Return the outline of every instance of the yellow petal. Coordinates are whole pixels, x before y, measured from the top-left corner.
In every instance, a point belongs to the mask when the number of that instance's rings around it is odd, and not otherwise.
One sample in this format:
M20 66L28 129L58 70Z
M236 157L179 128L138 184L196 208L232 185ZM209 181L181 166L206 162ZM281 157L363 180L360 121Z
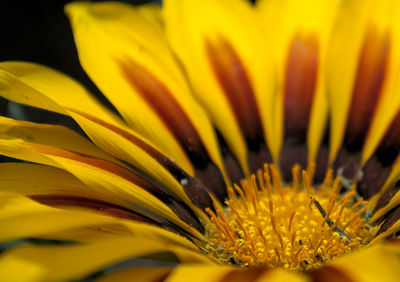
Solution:
M128 268L115 271L105 275L95 280L98 282L119 282L128 281L135 277L143 282L148 282L161 281L164 277L168 276L168 275L172 268L162 267L138 267L136 268Z
M164 184L168 189L189 206L204 220L207 221L207 217L193 205L190 199L196 199L199 201L194 203L203 208L212 206L211 200L203 187L199 187L191 177L174 163L175 162L162 154L149 142L144 140L134 132L128 128L118 127L81 112L71 110L71 114L84 130L95 144L117 158L127 162L147 173L152 177Z
M20 246L7 251L0 257L0 269L2 265L10 266L10 262L21 260L25 263L18 264L14 262L12 271L17 273L24 270L24 266L28 264L36 266L42 270L40 280L51 281L69 280L82 278L113 264L132 258L144 256L157 253L168 252L172 252L183 262L193 262L212 263L206 257L194 251L190 251L176 246L142 238L120 238L91 244L60 246Z
M311 273L314 280L312 281L351 281L358 282L389 281L397 281L400 274L400 262L398 258L399 247L398 244L385 243L385 245L379 244L372 247L366 248L344 256L333 261ZM334 280L334 278L341 279L339 280Z
M268 56L268 52L263 49L265 45L261 31L252 7L245 1L238 0L232 1L228 5L223 1L188 1L172 0L164 2L163 9L167 35L170 43L182 62L193 86L195 95L207 110L213 122L221 133L240 164L245 173L249 173L247 147L250 140L263 143L265 138L270 146L272 154L276 154L275 141L272 130L272 113L273 104L272 97L273 85L271 64L268 59L262 60Z
M114 196L131 204L138 205L147 210L161 216L174 223L191 233L202 238L201 234L178 218L177 213L181 217L189 218L198 221L182 204L171 198L153 184L129 170L122 167L103 160L49 146L42 145L24 142L18 139L6 140L0 140L0 153L12 157L62 168L71 173L94 191L101 194L104 189L114 194ZM165 203L155 196L156 195L169 203ZM198 229L201 226L197 225Z
M0 211L0 241L20 239L21 238L38 237L50 233L64 231L73 228L77 228L85 226L92 226L104 224L110 224L114 223L113 218L109 217L99 216L95 213L71 211L66 211L42 205L32 200L20 195L2 192L0 195L1 210Z
M63 114L68 114L64 107L84 110L103 120L113 123L117 123L122 122L95 99L79 84L70 78L63 74L50 68L36 64L24 62L0 62L0 96L15 102L32 106Z
M67 210L46 206L30 199L14 193L0 192L0 201L2 208L0 211L0 227L1 231L0 236L0 241L12 240L35 237L53 239L89 242L104 241L104 239L111 240L118 238L129 238L133 237L150 239L165 244L172 244L190 250L198 251L198 247L192 242L181 236L156 226L108 216L84 209ZM89 236L83 239L72 235L79 234L78 230L82 231L86 229ZM52 237L53 234L58 234L58 236ZM81 235L86 233L80 232Z
M76 41L81 64L92 79L96 84L115 106L130 126L141 134L152 141L165 152L170 152L179 164L189 172L193 170L190 161L197 167L196 157L204 157L206 162L214 162L224 172L221 158L213 129L206 114L193 98L184 77L170 51L160 26L151 22L133 7L120 3L107 3L93 4L80 2L67 5L66 11L70 18Z
M314 162L316 158L322 137L325 132L327 115L326 87L325 80L326 51L329 37L336 10L336 1L319 1L315 0L299 1L266 1L257 1L257 7L270 42L271 48L276 57L275 61L277 70L278 88L277 98L278 104L275 115L277 120L275 124L277 138L282 139L283 137L300 138L302 143L307 141L308 153L308 162Z
M69 199L72 207L77 207L81 203L87 201L86 207L90 207L97 208L108 214L124 216L129 216L129 210L141 213L138 209L128 203L123 199L117 198L114 193L104 190L100 193L94 191L85 185L75 177L64 170L52 167L25 163L0 163L0 183L1 191L7 191L20 194L26 196L32 196L37 200L55 199L60 199L59 205L67 204ZM160 220L150 217L155 223ZM54 200L52 203L57 204ZM134 219L133 213L131 218Z
M301 282L308 281L307 276L300 274L290 272L277 268L273 269L269 269L261 267L254 267L246 269L240 269L230 266L225 265L213 266L191 265L180 265L171 271L165 281L172 282L185 282L189 276L193 282L209 281L217 281L221 282L236 281L272 281L270 282L288 281Z
M65 127L56 125L40 124L31 122L15 120L0 116L0 139L20 139L35 143L52 146L92 156L97 158L106 160L123 166L121 162L119 162L105 153L95 146L87 139L81 136L72 130Z
M171 189L176 195L184 200L188 205L192 205L183 192L182 188L171 175L173 171L179 170L174 163L169 151L165 156L150 142L131 130L117 117L98 103L95 99L88 94L85 89L76 82L64 75L47 67L29 63L15 62L0 63L0 88L5 88L0 93L0 95L13 101L69 115L74 118L97 145L106 151L128 162L141 169ZM99 156L95 147L80 143L91 144L69 130L54 126L38 125L33 123L13 121L2 117L1 123L2 131L5 137L13 135L20 138L27 139L31 135L44 144L52 144L62 148L70 149L87 154L92 154ZM191 182L190 180L182 178L177 181ZM186 167L188 173L192 173L190 167ZM168 169L172 172L165 171Z
M330 152L330 160L334 159L342 144L345 137L347 145L360 143L365 145L366 150L363 154L364 163L372 153L394 114L393 109L399 106L397 100L388 109L387 113L383 113L383 108L378 111L385 116L377 116L376 105L380 103L386 104L392 102L384 101L393 96L393 78L397 75L391 71L398 66L391 61L397 56L398 50L393 53L391 28L394 22L398 20L398 3L394 1L342 1L339 6L338 15L329 46L327 70L327 83L331 113ZM381 119L374 127L377 132L370 133L376 136L364 143L369 128L374 118Z

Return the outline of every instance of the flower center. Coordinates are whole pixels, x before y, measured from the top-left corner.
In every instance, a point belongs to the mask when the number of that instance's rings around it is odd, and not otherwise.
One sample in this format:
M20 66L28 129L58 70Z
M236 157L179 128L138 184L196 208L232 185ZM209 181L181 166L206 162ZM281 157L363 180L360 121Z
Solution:
M332 170L328 172L322 185L318 188L311 185L312 181L313 169L302 171L302 181L299 181L300 169L297 165L293 167L293 181L292 186L281 186L278 170L272 165L265 165L264 172L260 170L248 180L241 181L241 188L236 185L229 189L229 198L225 201L226 206L223 210L219 210L215 213L208 209L212 222L205 227L209 241L206 249L222 262L241 265L243 267L258 265L269 267L281 267L296 271L305 271L319 267L325 262L367 245L372 238L371 228L367 221L367 208L364 201L351 189L342 189L340 176L332 180ZM345 190L344 194L339 192Z

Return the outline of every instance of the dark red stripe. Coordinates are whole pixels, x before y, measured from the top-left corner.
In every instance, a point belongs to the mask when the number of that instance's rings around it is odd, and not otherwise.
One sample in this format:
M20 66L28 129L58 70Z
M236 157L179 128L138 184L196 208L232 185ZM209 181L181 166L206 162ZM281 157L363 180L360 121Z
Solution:
M196 175L201 182L213 193L222 201L226 195L225 183L222 175L218 168L212 161L197 131L187 115L175 99L168 88L144 67L131 60L120 61L121 70L123 74L132 87L139 93L146 102L158 115L183 148L196 170Z
M311 277L313 282L355 282L355 280L346 273L338 268L334 266L330 266L328 265L317 269L309 273ZM359 267L355 265L354 267Z
M193 162L210 162L208 154L203 145L201 139L186 113L182 109L173 96L168 88L144 67L131 60L120 61L121 69L125 77L132 87L136 89L137 91L151 108L155 111L176 138L188 155Z
M211 41L206 41L207 52L215 74L234 112L241 130L246 139L253 140L257 140L263 138L263 133L258 108L256 103L255 96L250 80L246 72L244 65L231 44L223 38L219 38L218 43L211 43Z
M81 112L76 110L68 109L71 111L82 116L87 119L104 127L116 133L122 137L128 140L140 148L145 152L155 159L158 163L164 167L175 177L181 185L188 196L193 202L197 206L204 210L207 208L213 209L212 201L209 195L204 186L185 172L172 160L168 158L153 147L143 141L135 136L124 130L106 122L86 113Z
M293 38L289 48L286 64L285 77L285 93L284 102L285 124L285 137L289 137L298 139L303 143L306 137L308 126L317 79L318 71L318 61L319 47L316 37L312 34L308 35L296 34Z
M392 198L400 189L400 185L393 184L379 199L373 212L374 213L388 204Z
M378 147L376 154L379 159L383 164L387 166L391 166L399 154L400 150L400 112L399 110L396 116L395 116L387 130L381 142Z
M376 106L383 86L388 63L388 58L390 46L390 42L388 34L381 34L376 28L371 27L366 34L360 56L350 109L348 114L345 139L345 147L350 150L360 150L365 138L371 122L373 118Z
M248 159L251 172L261 168L263 163L267 162L272 160L269 151L265 145L264 135L259 112L253 87L247 72L245 66L234 48L225 38L219 37L217 41L206 40L205 45L209 60L214 73L234 113L240 129L246 141L248 149L250 150Z
M246 139L257 140L263 137L263 131L260 120L259 111L256 103L254 91L244 65L237 53L229 42L223 38L221 36L215 44L210 41L206 41L206 49L214 72L234 112L241 130Z
M314 34L306 34L296 33L293 37L288 49L285 68L284 95L284 140L282 146L280 157L280 166L283 178L287 181L292 181L292 168L295 164L299 164L305 170L308 164L308 151L306 141L311 111L316 88L318 73L318 66L319 47L317 39Z
M141 222L150 223L154 225L159 225L159 223L150 218L146 217L124 207L119 206L111 203L99 200L80 197L64 195L30 195L29 197L36 201L47 205L54 206L68 206L83 207L95 210L105 214L120 218L128 219Z
M247 282L255 281L268 271L266 268L262 267L249 267L251 268L233 270L229 272L220 279L219 282L236 282L249 281Z
M385 232L397 222L400 218L400 206L397 206L389 212L386 216L386 218L378 231L376 235L377 236L384 232ZM388 237L393 234L387 234L387 238Z

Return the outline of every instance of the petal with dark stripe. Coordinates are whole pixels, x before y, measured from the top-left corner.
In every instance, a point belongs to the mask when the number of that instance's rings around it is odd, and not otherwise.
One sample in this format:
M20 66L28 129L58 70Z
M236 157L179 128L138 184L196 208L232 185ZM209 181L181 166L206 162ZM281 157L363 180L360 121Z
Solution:
M225 195L225 183L226 177L217 143L216 137L210 122L206 114L193 98L185 76L170 50L162 29L159 25L149 22L137 8L120 3L71 3L65 8L70 19L76 40L78 52L82 66L91 78L133 129L157 146L162 153L175 159L178 164L192 176L197 173L198 178L211 188L218 198L223 199ZM94 54L91 49L93 45L99 46Z
M255 17L253 8L246 1L237 0L231 1L229 6L222 1L181 1L171 0L164 3L165 13L165 24L168 39L182 63L192 85L196 96L205 108L220 134L239 163L245 175L258 168L263 162L271 160L270 154L274 151L276 157L275 138L272 131L273 103L273 92L274 82L272 78L272 65L268 54L263 47L267 46L260 27Z

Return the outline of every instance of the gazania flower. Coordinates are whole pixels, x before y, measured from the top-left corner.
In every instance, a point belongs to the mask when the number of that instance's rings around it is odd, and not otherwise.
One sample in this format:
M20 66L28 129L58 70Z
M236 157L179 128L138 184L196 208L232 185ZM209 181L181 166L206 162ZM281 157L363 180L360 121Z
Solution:
M67 5L66 12L71 20L81 65L117 111L106 108L71 78L47 67L25 62L0 62L0 95L12 101L69 116L79 125L87 136L83 136L65 127L14 120L4 117L0 119L0 154L25 162L1 163L0 168L0 239L7 248L0 256L0 281L94 279L100 281L263 281L355 281L398 280L400 268L400 246L396 239L400 228L400 193L396 184L400 174L399 150L400 146L400 5L397 1L317 0L292 1L264 0L252 5L243 0L168 0L160 7L153 5L134 7L119 3L75 3Z

